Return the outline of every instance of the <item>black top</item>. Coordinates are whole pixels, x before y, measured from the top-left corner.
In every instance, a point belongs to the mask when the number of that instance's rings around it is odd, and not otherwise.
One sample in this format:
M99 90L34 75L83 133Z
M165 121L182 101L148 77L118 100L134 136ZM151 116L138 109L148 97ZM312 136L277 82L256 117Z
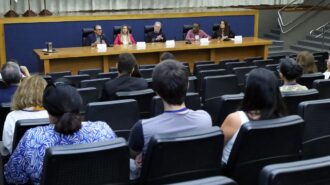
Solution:
M132 127L130 135L128 142L129 147L135 151L138 152L142 151L142 150L144 146L144 137L142 125L142 121L140 120Z
M166 37L164 33L163 33L161 29L160 32L156 33L153 31L152 31L148 33L147 34L145 40L145 42L164 42L166 41ZM161 40L156 41L158 40L156 40L157 36L159 36L160 35L164 38Z
M216 30L218 31L214 31L212 37L214 39L221 39L222 38L222 34L220 30ZM224 33L225 36L228 36L228 38L234 38L235 37L235 33L233 32L229 29L229 33L228 34Z
M146 80L142 78L140 78L132 77L128 75L124 75L111 80L105 83L102 93L102 95L101 100L106 101L115 99L115 93L117 92L130 91L143 90L148 88L148 84Z

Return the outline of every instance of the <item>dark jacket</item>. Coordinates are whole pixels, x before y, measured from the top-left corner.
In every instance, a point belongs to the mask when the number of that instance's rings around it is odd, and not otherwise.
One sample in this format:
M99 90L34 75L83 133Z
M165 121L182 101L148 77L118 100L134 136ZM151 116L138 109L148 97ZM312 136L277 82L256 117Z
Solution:
M222 38L222 34L220 30L216 30L218 31L214 31L212 37L212 39L221 39ZM235 37L235 33L233 32L229 29L229 30L228 34L225 33L224 35L229 37L227 38L234 38Z
M150 32L146 35L145 42L149 43L150 42L164 42L166 41L166 37L164 33L163 33L161 29L159 33L155 33L154 31ZM163 38L163 40L159 40L157 41L155 40L160 34Z
M142 78L140 78L132 77L128 75L124 75L111 80L105 83L102 94L101 100L104 101L113 100L116 98L115 95L116 92L129 91L143 90L148 88L148 84L146 80Z
M88 35L86 39L86 46L91 46L92 44L92 43L96 42L96 34L94 33L92 33ZM101 35L101 40L104 40L108 47L110 45L110 41L109 43L108 40L104 34Z

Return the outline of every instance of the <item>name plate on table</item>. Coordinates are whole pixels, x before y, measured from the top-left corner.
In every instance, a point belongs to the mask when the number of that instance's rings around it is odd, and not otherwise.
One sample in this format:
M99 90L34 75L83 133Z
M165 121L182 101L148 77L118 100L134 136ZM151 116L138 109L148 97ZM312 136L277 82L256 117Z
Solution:
M243 42L243 37L241 36L235 36L234 41L235 45L236 43L239 44Z
M146 43L144 42L137 42L136 44L136 48L139 50L146 49Z
M107 50L107 45L105 44L97 44L97 51L100 52L106 52Z
M165 43L165 47L168 48L174 48L175 46L175 40L167 40Z
M203 46L209 45L209 39L207 38L201 38L200 41L200 45Z

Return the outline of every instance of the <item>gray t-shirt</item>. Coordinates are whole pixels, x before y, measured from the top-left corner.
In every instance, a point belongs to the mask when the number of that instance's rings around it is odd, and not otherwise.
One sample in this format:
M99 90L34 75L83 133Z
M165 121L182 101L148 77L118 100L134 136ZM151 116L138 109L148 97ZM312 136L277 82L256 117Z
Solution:
M150 139L153 135L179 132L212 127L212 121L210 116L206 111L200 110L195 111L185 108L173 111L166 111L162 114L158 116L148 119L141 120L136 123L132 128L129 140L129 147L135 151L139 152L141 151L146 152Z

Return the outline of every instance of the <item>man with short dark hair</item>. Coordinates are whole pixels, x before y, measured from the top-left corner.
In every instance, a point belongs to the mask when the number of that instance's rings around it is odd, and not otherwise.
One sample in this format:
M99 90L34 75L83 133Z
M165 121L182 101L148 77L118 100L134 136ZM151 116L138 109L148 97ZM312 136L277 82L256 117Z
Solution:
M110 43L109 43L107 38L106 37L103 33L102 28L100 25L96 25L95 27L94 25L94 33L89 34L86 39L87 46L88 45L89 45L93 47L94 47L98 44L107 44L108 47Z
M172 60L176 60L176 58L172 53L168 52L165 52L161 54L160 58L160 62L170 59Z
M19 84L22 77L26 76L30 76L28 69L24 66L20 66L16 63L11 61L8 61L7 63L3 65L1 72L2 83L3 82L4 83L0 89L0 103L6 103L11 102L11 98L12 96L15 92Z
M211 39L211 37L206 33L202 30L200 29L200 25L198 23L194 23L192 29L188 31L185 39L188 41L198 41L202 38L206 38Z
M174 60L165 60L156 66L153 72L153 87L155 91L162 99L164 106L164 113L153 118L140 120L132 128L129 139L129 146L131 150L131 157L136 160L131 162L131 179L138 178L140 169L143 163L143 155L147 150L148 144L152 136L158 134L180 132L212 127L212 121L210 115L206 112L202 110L193 111L187 108L184 103L188 87L188 74L185 66L181 63Z
M133 91L146 89L148 88L148 84L146 80L142 78L133 77L132 75L137 69L134 67L138 64L136 64L136 60L133 54L128 53L124 53L119 55L119 58L117 63L118 73L118 77L109 81L105 83L103 90L101 99L102 101L106 101L115 99L115 94L116 92L125 91Z

